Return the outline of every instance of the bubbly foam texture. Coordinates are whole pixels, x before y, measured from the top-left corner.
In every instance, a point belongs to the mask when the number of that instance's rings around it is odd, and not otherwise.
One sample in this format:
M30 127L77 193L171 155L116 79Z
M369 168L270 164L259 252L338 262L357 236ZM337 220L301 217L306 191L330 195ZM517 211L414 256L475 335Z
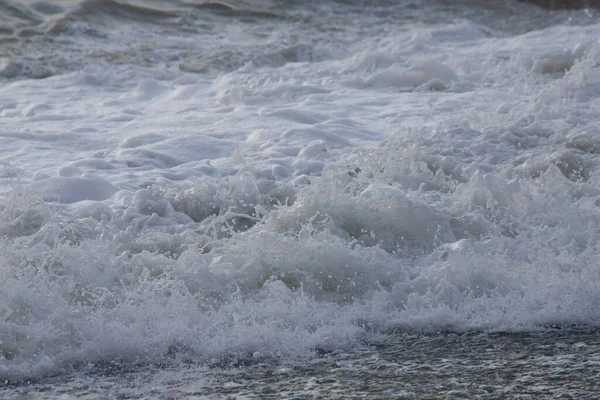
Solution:
M222 359L303 358L319 350L349 349L365 339L398 329L422 331L523 330L574 324L599 325L600 294L598 273L600 206L597 129L600 111L599 25L558 25L524 34L492 30L470 21L405 24L400 29L346 30L354 38L334 45L316 28L313 56L302 55L302 46L274 62L257 56L234 70L202 74L160 66L121 65L95 66L41 80L20 80L0 87L0 180L3 195L0 205L0 378L27 379L102 362L146 363L180 360L209 362ZM290 27L273 18L265 40L276 41Z

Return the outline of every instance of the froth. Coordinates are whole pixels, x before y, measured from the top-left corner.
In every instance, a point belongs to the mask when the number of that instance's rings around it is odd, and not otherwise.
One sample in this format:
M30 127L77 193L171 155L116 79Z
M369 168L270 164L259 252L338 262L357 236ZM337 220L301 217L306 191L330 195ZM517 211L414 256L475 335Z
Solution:
M0 207L0 378L25 379L105 362L140 363L311 357L314 351L350 348L377 335L400 331L518 330L570 324L597 325L600 321L597 261L599 250L598 142L594 139L599 113L597 42L580 39L598 34L598 26L556 26L540 31L510 36L467 22L425 26L406 23L401 32L375 26L369 35L347 28L352 41L317 23L305 41L301 26L269 20L268 30L260 24L231 33L250 41L230 58L243 64L198 75L160 65L89 66L82 71L39 81L26 80L5 85L0 92L2 159L19 165L2 164L3 201ZM261 54L247 54L263 39L269 43ZM297 36L279 33L280 25L296 30ZM334 17L329 4L314 7Z

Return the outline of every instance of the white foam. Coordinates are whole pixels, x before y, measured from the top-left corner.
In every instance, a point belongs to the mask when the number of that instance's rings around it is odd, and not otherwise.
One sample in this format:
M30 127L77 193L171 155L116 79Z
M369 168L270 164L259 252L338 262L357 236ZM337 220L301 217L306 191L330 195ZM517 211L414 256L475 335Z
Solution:
M0 204L0 378L26 379L102 361L153 362L176 359L204 362L223 357L311 358L313 349L348 349L367 337L395 330L521 330L552 324L600 324L597 258L600 253L600 202L597 131L600 114L598 47L599 24L556 26L520 35L502 34L474 22L402 25L390 20L364 34L352 27L339 37L327 30L310 31L310 55L303 54L302 29L283 23L298 34L292 39L273 21L261 28L271 41L290 40L281 46L301 53L287 57L269 47L260 54L230 55L250 59L242 68L193 75L168 66L88 65L82 70L46 79L4 83L0 88L0 150L2 197ZM235 33L241 44L256 49L257 36L247 35L241 25Z
M429 89L443 90L453 82L458 80L456 73L446 66L436 61L432 60L421 64L405 68L395 65L383 71L373 75L366 80L366 85L370 87L382 88L386 87L409 88L427 84Z
M70 167L67 172L64 167L59 172L60 176L48 178L44 180L38 180L34 183L30 185L31 189L39 193L49 201L57 201L63 203L72 203L84 200L105 200L112 196L117 190L117 187L100 177L86 174L79 176L73 176L72 173L78 170L74 167Z

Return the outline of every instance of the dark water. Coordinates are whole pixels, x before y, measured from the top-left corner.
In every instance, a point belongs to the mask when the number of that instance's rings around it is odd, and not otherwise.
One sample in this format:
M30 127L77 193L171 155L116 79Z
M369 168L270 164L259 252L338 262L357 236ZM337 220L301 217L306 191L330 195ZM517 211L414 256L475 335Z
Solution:
M47 398L121 399L238 398L258 399L361 398L383 399L390 398L413 399L491 399L524 398L595 399L600 395L600 330L560 329L535 332L506 334L501 333L485 334L478 333L421 335L402 333L383 337L378 341L369 343L352 353L336 353L316 352L317 356L309 361L290 364L276 360L260 358L217 360L210 366L190 364L121 366L118 362L91 366L76 374L13 386L9 385L0 391L2 398L40 399Z
M473 1L467 6L447 1L416 1L404 0L372 1L245 1L239 0L217 1L127 1L105 0L24 1L0 0L0 79L43 78L57 74L79 70L92 63L102 62L111 65L133 64L153 68L176 69L188 72L232 71L251 61L271 65L294 61L319 61L318 42L339 43L341 48L347 39L345 32L359 30L365 35L373 35L391 22L399 28L408 22L441 23L464 19L476 21L491 30L513 34L556 24L584 24L595 20L592 10L551 12L526 4L508 1ZM287 24L295 35L279 38L265 57L263 39ZM249 33L242 40L231 36L232 30L242 30ZM314 36L320 32L328 35Z

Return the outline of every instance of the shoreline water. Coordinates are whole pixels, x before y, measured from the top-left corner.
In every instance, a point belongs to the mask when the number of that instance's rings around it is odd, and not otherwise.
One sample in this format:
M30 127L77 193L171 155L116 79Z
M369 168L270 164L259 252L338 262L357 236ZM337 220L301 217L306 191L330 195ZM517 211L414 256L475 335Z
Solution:
M218 370L214 365L237 359L242 373L253 373L259 364L307 366L347 354L354 370L344 371L362 386L360 363L388 351L398 358L407 348L395 333L414 332L416 347L430 339L429 359L461 349L444 342L464 332L534 332L545 326L599 327L600 275L596 264L600 253L600 145L596 136L600 119L600 27L597 10L549 10L518 2L456 4L440 1L359 1L259 2L249 7L210 7L179 1L141 4L91 0L79 3L0 2L9 29L1 31L0 126L0 334L0 379L7 381L41 380L49 392L73 384L85 391L85 380L99 381L105 366L131 367L145 386L153 373L162 376L157 394L185 385L185 374ZM573 345L594 336L567 328L566 365L577 358ZM471 341L473 361L488 344L502 345L503 339L494 336L490 342ZM597 361L586 354L583 380L594 376L588 367ZM114 391L130 384L112 374ZM558 334L549 329L541 340L551 342ZM502 354L493 352L497 365L501 370ZM540 360L544 351L531 347ZM545 380L546 366L538 366Z
M533 396L539 398L592 398L599 390L596 368L600 343L597 330L567 329L534 332L481 334L477 333L431 335L399 334L389 335L352 352L324 353L312 359L293 363L266 359L241 360L210 367L192 364L151 365L121 369L118 365L96 366L88 372L57 378L47 378L38 383L14 386L4 391L5 395L16 397L34 396L41 399L68 398L92 399L96 396L120 398L244 398L363 398L401 398L410 399L449 396L453 398L494 399L516 396Z

